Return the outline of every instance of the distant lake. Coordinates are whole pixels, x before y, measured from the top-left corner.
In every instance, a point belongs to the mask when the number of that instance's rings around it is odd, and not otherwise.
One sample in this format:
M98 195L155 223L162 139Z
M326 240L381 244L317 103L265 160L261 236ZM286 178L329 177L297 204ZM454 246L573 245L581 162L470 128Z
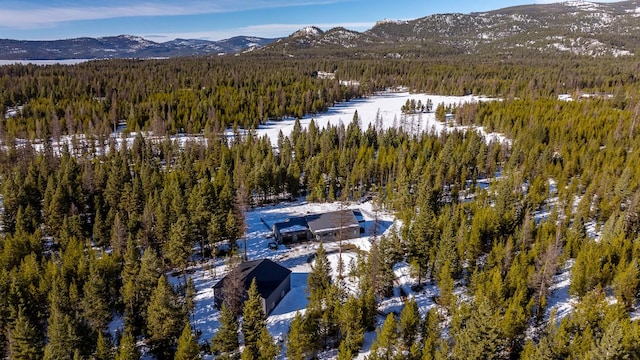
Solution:
M63 59L61 60L0 60L0 66L5 65L21 64L26 65L24 64L45 65L53 65L57 64L66 65L73 65L85 62L90 61L90 59Z

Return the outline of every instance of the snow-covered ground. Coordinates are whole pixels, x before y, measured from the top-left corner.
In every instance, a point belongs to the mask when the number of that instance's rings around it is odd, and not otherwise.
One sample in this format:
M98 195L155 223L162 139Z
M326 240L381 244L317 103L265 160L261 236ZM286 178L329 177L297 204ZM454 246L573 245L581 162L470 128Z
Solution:
M406 92L384 92L365 98L337 104L324 113L306 116L299 120L302 127L306 128L312 120L320 129L325 128L328 124L337 125L342 123L346 126L351 122L356 111L358 113L360 128L365 131L370 124L376 125L377 129L402 128L406 131L416 134L423 132L433 132L437 134L443 131L477 131L485 137L486 141L509 142L502 134L494 133L486 133L482 127L459 126L442 122L435 119L435 112L411 114L402 114L401 107L409 100L421 101L425 103L430 99L434 108L441 104L454 106L482 101L494 101L495 99L471 95L467 96L448 96L410 93ZM51 148L54 153L59 153L61 148L66 145L70 150L74 150L77 155L95 148L97 152L108 151L110 141L114 142L117 150L125 143L130 147L138 133L124 133L120 130L112 133L101 145L97 139L87 139L84 134L62 136L59 141L51 140ZM280 131L287 137L292 131L295 123L295 119L289 118L284 120L270 121L254 130L258 137L267 136L275 147ZM188 142L202 143L207 141L201 134L179 134L169 137L172 141L177 142L182 148ZM42 140L34 140L16 139L16 145L25 146L29 141L36 151L42 151L45 145ZM158 143L164 141L165 137L156 136L149 132L141 133L147 141ZM233 131L227 129L226 134L228 138L233 138Z
M552 284L549 289L551 293L547 301L547 307L545 315L545 320L547 320L551 314L552 310L556 312L556 320L559 322L573 311L574 304L577 302L577 298L569 296L569 289L571 281L570 275L574 260L569 260L562 267L557 274L553 276Z
M472 95L466 96L449 96L422 94L406 92L386 92L369 97L338 104L330 108L328 112L315 115L306 116L300 120L301 127L306 128L312 119L320 129L326 128L328 124L337 125L342 123L346 126L352 121L356 110L358 114L360 128L364 131L371 124L376 125L377 129L402 128L406 131L417 134L423 131L439 133L444 130L449 131L456 129L475 130L484 135L488 142L494 141L502 142L507 140L503 135L495 133L485 133L483 127L463 127L446 124L437 120L434 112L411 114L403 114L401 109L407 100L421 101L425 105L429 99L433 104L434 109L440 104L456 106L468 103L475 103L481 101L494 101L495 99ZM286 136L292 132L296 119L290 118L284 120L270 121L258 128L256 132L258 136L267 135L275 146L280 131Z
M67 59L65 60L0 60L0 66L5 65L21 64L24 65L30 64L37 65L54 65L58 64L63 65L74 65L85 62L90 61L90 59Z

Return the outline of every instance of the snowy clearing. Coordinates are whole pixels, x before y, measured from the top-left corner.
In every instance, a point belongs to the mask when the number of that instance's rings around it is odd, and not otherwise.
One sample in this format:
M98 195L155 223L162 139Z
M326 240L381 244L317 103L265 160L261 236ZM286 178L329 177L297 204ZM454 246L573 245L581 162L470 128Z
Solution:
M341 123L346 126L352 121L356 110L358 114L360 127L364 132L370 124L375 125L377 129L401 128L410 133L417 134L424 131L438 134L443 131L464 130L474 130L479 132L486 138L487 142L494 141L503 142L508 140L502 135L495 133L485 133L483 127L471 127L450 125L436 120L435 112L430 112L411 114L403 114L401 109L408 99L425 103L430 99L435 107L439 104L456 106L468 103L474 103L482 101L495 101L496 99L472 95L464 96L448 96L410 93L406 92L385 92L366 98L352 100L348 102L340 103L330 108L328 112L315 115L306 116L300 120L301 127L307 128L312 119L320 129L325 128L330 124L335 126ZM289 118L284 120L270 121L263 125L260 125L256 132L259 137L266 135L273 145L277 144L278 135L281 130L286 137L292 132L295 122L295 118Z
M307 128L312 119L320 129L325 128L330 124L335 126L341 123L346 126L351 122L357 110L360 128L364 131L371 124L376 125L376 129L401 128L410 133L417 134L424 132L438 134L444 131L448 132L459 131L477 131L489 142L510 143L504 135L496 133L486 133L482 127L470 126L460 126L436 120L435 112L428 112L412 114L403 114L401 109L407 100L421 101L425 103L430 99L434 107L440 104L455 106L483 101L494 101L498 99L472 95L464 96L449 96L422 94L417 94L406 92L384 92L369 97L336 104L325 113L306 116L299 120L302 128ZM88 138L83 134L61 136L59 141L51 139L51 147L54 154L60 154L62 147L67 146L73 154L78 155L94 152L98 154L109 151L109 143L114 142L115 148L120 149L123 144L131 148L138 132L124 132L119 129L104 139ZM292 131L295 123L295 118L288 118L283 120L271 121L259 126L254 132L258 137L267 136L274 147L276 145L280 131L287 137ZM187 143L206 143L206 138L201 134L178 134L168 137L172 141L184 148ZM16 139L16 146L26 146L29 142L34 149L40 152L44 150L45 144L41 139L30 140L22 139ZM146 141L154 143L160 143L168 139L163 136L157 136L150 132L141 132ZM228 139L233 139L233 130L228 129L225 133Z

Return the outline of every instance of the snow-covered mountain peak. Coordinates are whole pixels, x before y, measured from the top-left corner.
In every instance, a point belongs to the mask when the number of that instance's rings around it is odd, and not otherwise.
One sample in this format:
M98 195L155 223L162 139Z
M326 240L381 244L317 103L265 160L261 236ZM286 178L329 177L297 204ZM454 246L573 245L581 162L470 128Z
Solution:
M294 37L303 36L308 36L317 37L322 35L323 31L319 28L315 26L307 26L297 31L292 34Z
M409 23L405 20L399 20L383 19L385 20L380 20L376 22L376 25L393 24L399 25Z
M125 39L141 43L148 43L149 41L141 37L132 35L121 35L120 37Z
M578 8L578 9L586 11L597 11L600 6L599 4L592 2L584 0L571 0L561 3L566 6Z

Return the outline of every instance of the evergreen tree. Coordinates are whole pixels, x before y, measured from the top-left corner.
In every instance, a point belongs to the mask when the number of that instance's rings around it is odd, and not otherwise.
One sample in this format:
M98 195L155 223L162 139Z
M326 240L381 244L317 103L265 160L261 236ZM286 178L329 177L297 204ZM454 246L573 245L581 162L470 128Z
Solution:
M137 279L140 269L140 252L138 248L134 242L132 238L128 238L127 242L126 249L124 256L124 264L123 269L121 274L123 283L133 280Z
M455 304L454 285L454 281L452 275L451 276L450 262L447 260L440 269L440 273L438 275L438 285L439 291L438 300L438 304L448 309Z
M308 286L309 300L305 317L309 320L309 324L312 325L313 337L311 340L319 347L326 343L330 335L332 335L332 330L335 326L335 320L336 314L333 312L334 308L331 304L332 299L331 267L321 242L316 253L315 260L307 280Z
M363 312L360 300L352 296L347 299L340 309L339 318L339 324L342 337L339 348L342 348L343 356L349 356L349 354L356 354L359 350L364 340L364 325Z
M411 299L405 303L405 305L400 315L400 320L398 326L400 338L402 340L402 344L405 350L409 350L417 338L418 338L421 322L417 304L415 300Z
M8 355L10 359L31 360L38 360L42 358L43 354L43 342L42 335L20 308L18 311L17 318L13 326L8 333Z
M305 360L311 353L314 346L310 343L312 334L309 330L308 321L297 311L294 318L291 322L286 342L286 355L289 360Z
M349 346L345 341L341 342L338 348L337 359L338 360L350 360L354 358L354 355L351 350Z
M156 352L165 356L175 343L181 332L184 324L187 320L182 304L180 303L177 295L165 276L161 276L158 280L156 289L154 291L149 302L147 317L147 329L149 342Z
M255 279L254 277L248 291L248 297L244 304L242 328L242 332L244 345L243 358L254 359L258 359L259 351L258 343L262 329L266 327L265 322L265 315L263 311L262 304Z
M220 322L221 324L216 333L211 340L211 348L214 353L219 354L232 354L238 351L239 347L239 335L238 337L239 326L237 317L231 309L223 302L220 313Z
M191 360L200 359L199 350L199 346L196 338L193 333L189 322L186 322L181 335L177 343L177 350L174 359L177 360Z
M435 355L438 342L440 339L440 329L439 320L438 309L434 307L428 312L422 325L422 343L424 344L422 349L423 359L433 359Z
M376 318L377 314L378 306L376 299L375 293L373 287L368 285L368 282L361 279L360 281L359 300L363 315L362 322L363 327L367 330L371 330L375 329Z
M323 298L330 286L331 282L331 267L322 243L320 243L316 253L314 262L311 269L307 282L310 302L318 301Z
M51 309L51 313L48 320L48 342L45 347L44 355L44 359L49 360L67 359L71 360L80 343L80 337L76 332L71 316L64 314L60 308L54 303Z
M149 312L149 304L153 293L157 286L161 273L161 263L155 251L151 248L147 248L142 256L139 274L135 282L130 282L130 290L132 293L133 299L131 308L131 312L127 313L127 307L125 307L125 324L129 324L128 319L138 326L130 328L134 336L138 330L146 333L147 325L147 320ZM126 289L128 283L124 283Z
M431 259L430 251L434 244L435 222L433 212L426 210L429 209L427 204L421 204L421 210L416 219L412 222L408 243L408 251L407 258L418 278L418 285L421 285L422 281L426 276L429 270Z
M627 310L631 310L637 297L640 284L640 270L635 259L627 267L625 262L621 262L618 267L619 269L613 280L613 286L614 292L619 302L623 304Z
M260 360L274 360L278 355L280 351L279 347L275 343L273 338L265 326L261 331L260 336L258 339L257 346L259 355L258 358Z
M488 299L476 299L476 307L471 313L471 317L467 319L464 328L454 337L453 359L501 359L504 346L499 327L499 319L494 312Z
M393 266L396 262L401 260L402 254L401 245L397 244L400 242L396 232L392 230L390 236L380 236L380 243L379 248L376 243L372 243L368 258L368 274L375 293L378 298L390 296L393 288L393 281L395 276L393 273Z
M110 335L99 331L97 340L96 349L94 353L93 359L98 360L114 360L113 345L110 340Z
M124 307L124 325L133 332L138 333L142 327L142 322L143 318L141 313L140 302L138 295L137 285L135 281L131 279L124 283L121 289L122 300Z
M107 325L110 319L111 315L109 307L109 302L107 298L107 290L105 281L94 260L90 265L90 270L89 277L83 288L84 290L84 297L81 306L83 310L83 316L93 331L97 333L101 332Z
M187 261L194 243L191 240L191 232L189 223L185 215L180 215L175 223L171 225L169 233L169 238L163 251L164 255L169 261L173 267L184 271L187 265Z
M137 347L135 338L128 329L121 338L119 343L118 350L116 355L115 360L140 360L141 355L139 350Z
M192 277L189 277L186 285L185 294L185 307L188 314L193 314L195 309L195 297L197 294L197 289L195 288L195 284Z
M385 320L381 328L377 329L377 336L372 346L370 359L374 360L379 359L394 359L398 350L397 342L398 338L397 325L394 314L390 313Z
M141 326L143 318L140 313L140 300L138 296L138 277L140 270L140 253L138 249L135 245L132 238L129 238L124 256L124 265L121 274L123 286L119 289L124 309L124 322L126 327L136 333Z
M619 321L613 320L605 330L603 335L598 341L594 342L592 350L587 354L586 359L608 360L629 358L634 355L626 353L623 346L624 340L624 330Z

